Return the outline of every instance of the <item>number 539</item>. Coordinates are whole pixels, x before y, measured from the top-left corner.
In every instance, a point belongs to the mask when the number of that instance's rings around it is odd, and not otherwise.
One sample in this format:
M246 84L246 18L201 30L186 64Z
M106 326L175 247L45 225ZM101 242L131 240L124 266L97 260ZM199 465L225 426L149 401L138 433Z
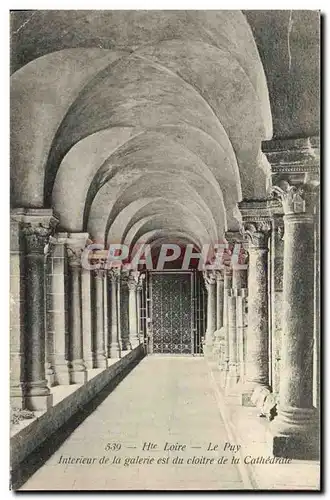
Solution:
M119 443L107 443L105 447L105 451L119 451L121 448L121 444Z

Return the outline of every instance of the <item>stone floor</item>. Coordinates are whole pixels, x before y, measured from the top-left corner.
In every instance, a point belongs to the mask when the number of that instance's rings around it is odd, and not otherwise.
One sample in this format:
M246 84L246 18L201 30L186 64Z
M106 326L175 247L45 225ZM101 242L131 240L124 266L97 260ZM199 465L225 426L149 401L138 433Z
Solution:
M241 443L241 456L244 461L244 456L259 457L266 457L270 455L271 445L271 434L269 430L269 421L265 418L260 418L260 412L254 407L242 407L240 403L240 398L235 395L235 390L233 390L231 395L225 395L221 387L221 378L219 370L215 369L215 364L209 364L209 373L212 386L214 387L216 396L223 420L226 424L228 434L236 437L234 439ZM292 460L290 464L250 464L246 466L247 472L254 488L262 490L319 490L320 486L320 462L316 460Z
M192 357L149 356L143 360L115 389L72 433L50 458L20 489L25 490L147 490L235 490L252 488L249 478L241 464L231 464L232 458L238 456L227 447L235 445L228 436L227 428L220 414L215 391L210 379L208 367L204 358ZM167 449L166 443L185 445L184 449L176 451ZM77 460L94 463L62 463L70 459ZM145 464L136 463L140 459Z
M245 456L269 456L269 447L267 443L267 422L257 417L257 408L243 408L234 397L224 397L219 385L219 373L201 357L154 356L145 357L126 378L90 413L79 421L80 425L67 435L59 436L59 446L45 463L20 489L25 490L236 490L248 489L274 490L318 490L320 471L318 462L296 461L283 465L244 465ZM177 445L176 449L170 449L166 443Z

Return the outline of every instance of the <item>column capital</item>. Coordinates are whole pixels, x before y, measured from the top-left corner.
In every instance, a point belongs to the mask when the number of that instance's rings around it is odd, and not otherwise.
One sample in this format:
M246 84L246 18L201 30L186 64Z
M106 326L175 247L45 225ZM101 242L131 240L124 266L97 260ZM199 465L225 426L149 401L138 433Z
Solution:
M121 269L118 267L111 267L108 271L108 275L109 279L115 283L117 283L120 281L121 275Z
M207 288L210 286L215 284L216 282L216 275L215 271L211 270L209 271L204 271L203 274L204 281Z
M137 288L139 282L140 272L138 271L129 271L127 278L127 285L129 290L131 291L135 291Z
M138 290L142 290L143 286L143 283L145 279L145 274L140 272L139 271L139 275L137 288Z
M106 270L104 268L100 267L92 270L93 276L97 279L103 279L103 278L106 274Z
M271 225L270 221L265 221L261 220L261 221L248 222L244 222L244 233L250 244L249 250L251 250L251 245L256 249L267 249L269 234L270 236Z
M14 220L20 223L21 230L25 238L25 242L27 254L43 254L46 246L48 244L50 236L54 233L59 220L54 215L52 209L14 209L11 214L13 219Z
M263 248L267 248L268 240L271 228L272 210L274 203L269 199L264 199L262 200L244 200L238 204L240 210L242 215L242 232L244 236L249 242L249 251L254 247L259 249Z
M277 185L273 185L271 189L272 195L282 201L283 211L285 215L298 214L314 214L314 210L318 194L318 188L314 183L310 184L291 184L286 180L283 179L279 180Z
M81 267L81 257L84 250L86 246L90 241L88 233L67 233L68 235L65 242L67 248L68 262L71 267Z
M224 274L223 270L215 270L215 275L217 283L218 282L223 282L224 280Z

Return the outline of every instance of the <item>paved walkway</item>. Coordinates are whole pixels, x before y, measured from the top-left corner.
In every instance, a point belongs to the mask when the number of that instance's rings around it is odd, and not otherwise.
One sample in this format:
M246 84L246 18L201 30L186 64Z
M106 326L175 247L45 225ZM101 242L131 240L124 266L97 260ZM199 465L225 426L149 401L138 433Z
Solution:
M233 450L234 443L228 438L225 425L220 414L214 389L211 384L206 362L203 358L191 357L150 356L145 358L85 420L81 423L43 466L22 486L20 490L86 490L90 489L101 490L158 490L203 490L242 489L249 488L247 481L243 482L239 466L232 464Z

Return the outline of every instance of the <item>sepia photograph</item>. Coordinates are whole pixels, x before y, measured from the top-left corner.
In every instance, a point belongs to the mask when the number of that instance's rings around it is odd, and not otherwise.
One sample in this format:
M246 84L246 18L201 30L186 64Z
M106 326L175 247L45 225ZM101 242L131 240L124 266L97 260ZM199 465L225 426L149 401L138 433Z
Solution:
M321 231L320 155L321 113L321 10L85 10L10 10L10 221L10 452L9 489L16 492L141 491L170 492L321 491L321 450L322 361L320 261Z

